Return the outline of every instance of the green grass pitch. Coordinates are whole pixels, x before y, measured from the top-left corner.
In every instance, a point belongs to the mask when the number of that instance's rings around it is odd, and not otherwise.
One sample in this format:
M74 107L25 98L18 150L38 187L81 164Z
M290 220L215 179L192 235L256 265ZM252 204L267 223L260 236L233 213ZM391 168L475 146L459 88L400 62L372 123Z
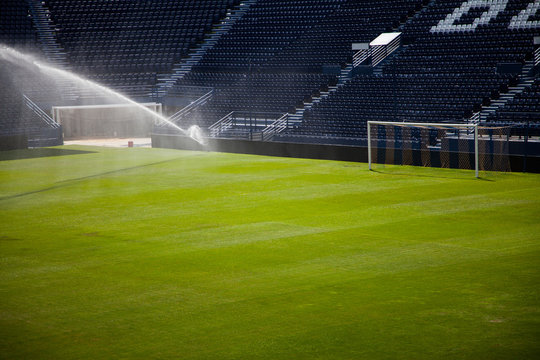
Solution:
M516 173L490 173L477 180L470 171L389 166L370 173L366 164L157 149L118 149L68 146L55 149L0 152L0 359L532 359L540 356L540 175Z

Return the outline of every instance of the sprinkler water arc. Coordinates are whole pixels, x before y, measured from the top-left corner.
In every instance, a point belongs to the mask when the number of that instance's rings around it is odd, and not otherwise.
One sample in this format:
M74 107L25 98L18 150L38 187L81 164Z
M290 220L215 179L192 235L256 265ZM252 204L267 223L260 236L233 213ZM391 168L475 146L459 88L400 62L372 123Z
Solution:
M47 75L54 79L62 78L87 87L95 91L113 96L122 101L135 106L142 111L146 112L159 119L180 132L196 141L202 145L206 145L206 139L202 131L197 125L193 125L186 130L171 121L162 115L142 105L122 94L105 86L70 71L64 70L45 63L35 58L31 55L25 54L8 46L0 44L0 59L7 61L19 66L24 65L33 66L40 70Z

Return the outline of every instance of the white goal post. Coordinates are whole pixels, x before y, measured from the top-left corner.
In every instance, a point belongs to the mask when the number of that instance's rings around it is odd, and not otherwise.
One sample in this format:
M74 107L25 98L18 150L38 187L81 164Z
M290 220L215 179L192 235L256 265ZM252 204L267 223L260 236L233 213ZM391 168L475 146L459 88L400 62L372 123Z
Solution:
M406 128L414 128L422 130L466 130L466 136L471 140L471 135L474 140L474 161L475 177L479 178L479 152L478 129L478 124L459 124L437 123L423 123L401 122L377 121L367 121L367 135L368 157L369 170L372 170L372 144L373 136L371 127L376 125ZM380 138L376 135L375 139L376 141Z
M162 114L162 104L153 102L147 103L131 103L88 105L58 106L53 106L51 111L55 122L62 126L64 139L74 139L99 137L103 138L110 137L148 137L152 130L152 126L161 120L157 117ZM144 108L152 111L144 111Z

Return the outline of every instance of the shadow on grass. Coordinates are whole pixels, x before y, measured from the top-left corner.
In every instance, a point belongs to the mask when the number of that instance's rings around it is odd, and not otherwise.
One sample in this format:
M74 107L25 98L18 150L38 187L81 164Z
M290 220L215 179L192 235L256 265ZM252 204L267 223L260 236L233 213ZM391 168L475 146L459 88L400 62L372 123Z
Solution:
M495 182L495 180L480 176L479 178L474 177L474 175L458 175L450 173L446 174L433 174L416 172L402 172L386 171L373 169L369 171L377 173L386 175L405 176L417 177L434 178L444 179L465 180L484 181L491 182Z
M87 176L60 181L55 185L40 189L22 193L0 197L0 201L8 200L22 197L34 194L40 193L65 187L70 186L78 182L88 179L104 177L112 174L119 173L135 169L138 169L152 166L176 160L177 159L170 159L136 166L118 169L113 170L90 175Z
M26 149L16 150L0 151L0 161L16 160L36 158L47 157L61 156L76 155L83 154L94 153L94 151L87 151L67 149L47 148L39 148L35 149Z

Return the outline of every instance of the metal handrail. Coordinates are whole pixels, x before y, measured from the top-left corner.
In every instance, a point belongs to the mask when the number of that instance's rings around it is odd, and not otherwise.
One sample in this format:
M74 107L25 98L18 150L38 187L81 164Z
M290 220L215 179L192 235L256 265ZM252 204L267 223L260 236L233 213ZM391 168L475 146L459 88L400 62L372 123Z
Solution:
M215 123L213 124L208 128L210 132L210 136L212 137L216 137L221 133L226 130L232 127L232 122L234 111L229 113Z
M282 112L258 111L240 110L242 111L234 111L234 113L238 116L243 116L248 117L250 116L254 118L267 118L270 116L275 116L278 118L282 116L283 114Z
M170 121L174 122L179 120L182 118L194 109L199 106L202 105L208 101L211 97L213 93L213 89L208 92L193 102L183 108L171 116L169 118L169 122Z
M377 45L371 46L370 44L370 49L372 61L372 66L374 67L381 62L387 57L401 46L401 34L389 43L385 45Z
M480 111L475 113L469 118L469 123L476 124L478 124L480 121L480 113L481 113Z
M268 141L274 135L283 131L288 128L288 120L289 114L285 112L280 118L276 120L271 124L266 127L262 132L262 140L264 141Z
M358 50L353 56L353 66L356 67L358 66L367 59L369 58L370 54L369 49L365 49L361 50Z
M60 126L59 124L55 122L53 118L51 117L46 113L36 104L25 95L23 93L24 102L25 100L25 105L30 109L43 121L48 125L54 128L59 128Z
M235 125L241 125L236 122L239 120L245 120L243 116L253 116L253 119L257 120L257 115L279 115L279 117L266 126L260 133L263 141L267 141L275 134L283 131L288 128L288 123L289 113L261 112L254 113L238 111L232 111L213 124L208 129L211 137L217 137L224 132L230 129ZM250 130L251 128L251 122L250 124ZM245 126L247 126L246 122Z
M372 46L371 48L372 66L374 67L383 60L387 55L386 46Z
M188 90L192 92L202 93L205 94L213 90L213 87L204 86L184 85L175 85L171 90L169 94L167 95L175 94L179 92L181 91L179 90Z

